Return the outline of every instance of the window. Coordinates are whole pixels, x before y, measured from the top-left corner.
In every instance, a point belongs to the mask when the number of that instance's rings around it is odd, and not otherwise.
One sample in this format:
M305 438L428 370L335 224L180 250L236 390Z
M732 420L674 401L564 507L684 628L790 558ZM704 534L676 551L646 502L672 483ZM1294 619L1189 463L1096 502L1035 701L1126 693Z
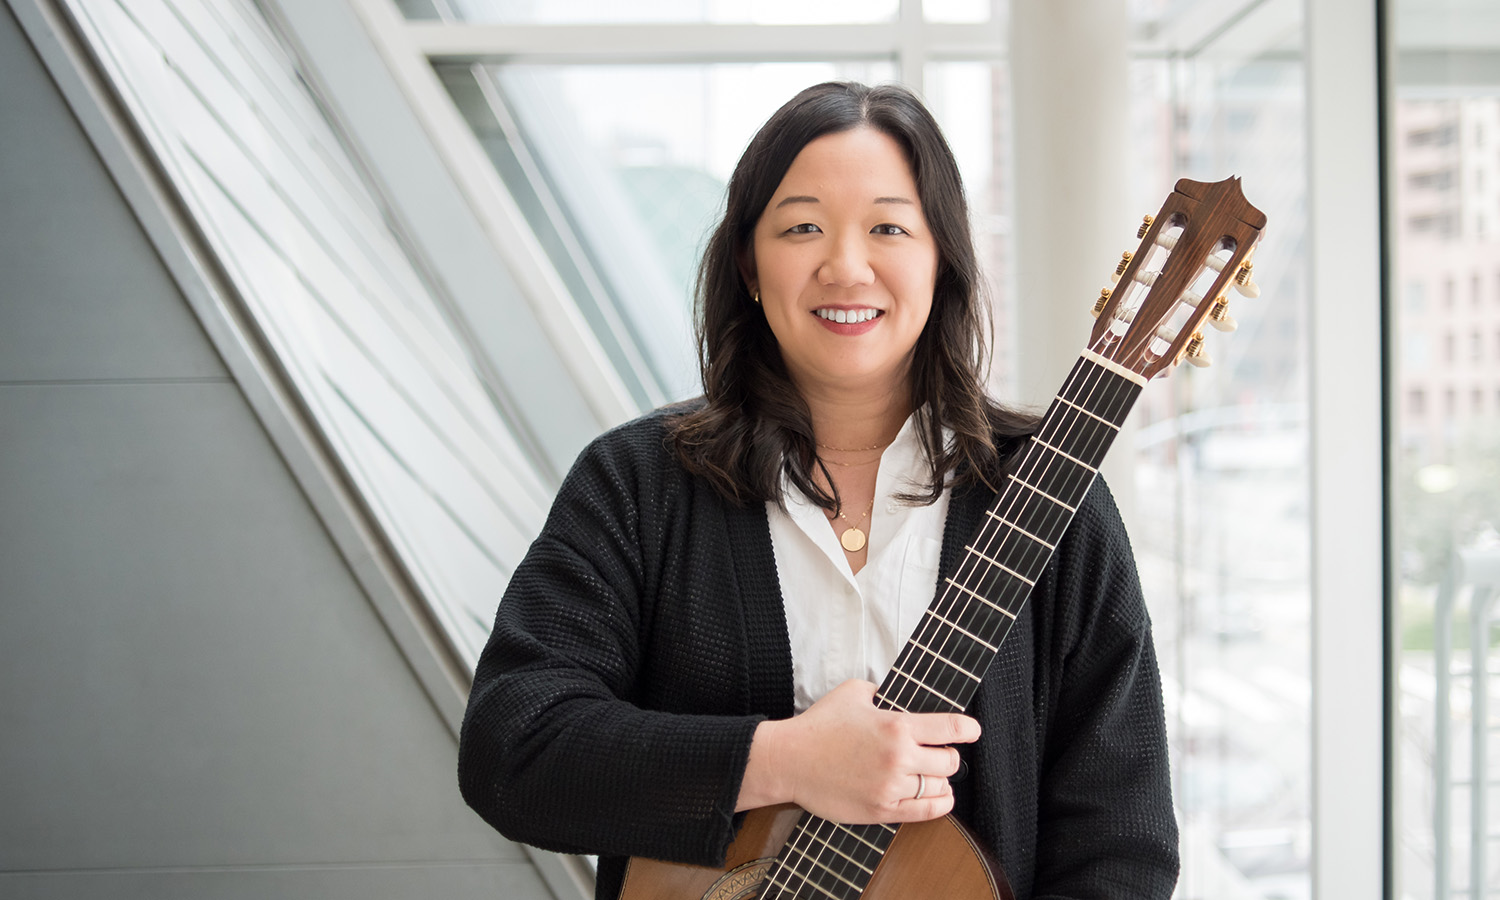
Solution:
M104 60L168 176L298 393L461 657L476 660L493 618L486 599L498 595L546 514L547 490L528 449L498 407L438 297L385 219L378 197L364 179L296 66L253 7L243 4L190 4L144 0L126 7L108 0L83 0L75 5L83 32Z

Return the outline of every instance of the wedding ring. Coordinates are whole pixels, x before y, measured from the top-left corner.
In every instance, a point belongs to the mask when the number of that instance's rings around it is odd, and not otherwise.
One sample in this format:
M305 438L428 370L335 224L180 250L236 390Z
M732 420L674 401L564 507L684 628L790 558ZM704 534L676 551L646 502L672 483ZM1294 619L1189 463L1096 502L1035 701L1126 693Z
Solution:
M921 774L918 774L918 787L913 799L918 800L922 799L925 792L925 776Z

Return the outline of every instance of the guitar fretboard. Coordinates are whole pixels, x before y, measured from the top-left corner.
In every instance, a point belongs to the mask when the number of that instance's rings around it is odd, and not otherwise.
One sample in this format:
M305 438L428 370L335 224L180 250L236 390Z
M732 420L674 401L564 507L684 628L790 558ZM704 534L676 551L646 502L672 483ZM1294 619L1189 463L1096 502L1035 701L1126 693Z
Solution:
M1096 475L1098 466L1146 382L1088 352L1075 365L1033 436L1012 466L953 575L947 578L876 694L877 707L911 712L958 712L966 708ZM805 813L766 878L761 900L858 900L897 831L895 825L844 825Z

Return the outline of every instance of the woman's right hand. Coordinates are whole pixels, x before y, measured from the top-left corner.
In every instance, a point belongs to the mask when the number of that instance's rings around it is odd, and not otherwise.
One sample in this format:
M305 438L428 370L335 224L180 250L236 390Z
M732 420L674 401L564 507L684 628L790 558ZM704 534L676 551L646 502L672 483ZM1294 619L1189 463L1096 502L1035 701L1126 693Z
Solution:
M850 824L922 821L940 817L952 809L953 799L948 778L959 769L959 753L950 744L975 742L980 736L980 723L967 715L944 713L902 713L874 707L875 684L852 679L839 686L792 719L762 722L755 732L737 806L739 810L791 802L825 819Z

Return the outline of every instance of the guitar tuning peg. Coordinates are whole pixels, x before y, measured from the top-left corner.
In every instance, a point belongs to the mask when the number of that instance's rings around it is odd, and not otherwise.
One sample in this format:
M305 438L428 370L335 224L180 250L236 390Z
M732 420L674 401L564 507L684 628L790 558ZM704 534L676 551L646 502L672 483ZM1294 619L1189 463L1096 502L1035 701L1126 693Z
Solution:
M1101 289L1100 294L1092 307L1091 314L1096 319L1101 315L1110 298L1112 293L1111 289L1106 287Z
M1154 215L1148 214L1143 217L1143 223L1138 229L1136 236L1138 240L1142 239L1149 230L1154 222Z
M1238 326L1237 320L1227 314L1228 300L1221 295L1216 301L1209 315L1209 323L1221 332L1234 332Z
M1118 264L1112 276L1112 281L1117 283L1128 267L1133 258L1133 253L1127 250L1122 255L1122 259Z
M1260 290L1257 284L1251 280L1253 267L1253 263L1246 261L1237 269L1234 278L1235 288L1243 295L1252 299L1260 296Z
M1195 333L1185 349L1185 360L1198 368L1208 368L1212 363L1212 359L1204 348L1204 340L1201 333Z

